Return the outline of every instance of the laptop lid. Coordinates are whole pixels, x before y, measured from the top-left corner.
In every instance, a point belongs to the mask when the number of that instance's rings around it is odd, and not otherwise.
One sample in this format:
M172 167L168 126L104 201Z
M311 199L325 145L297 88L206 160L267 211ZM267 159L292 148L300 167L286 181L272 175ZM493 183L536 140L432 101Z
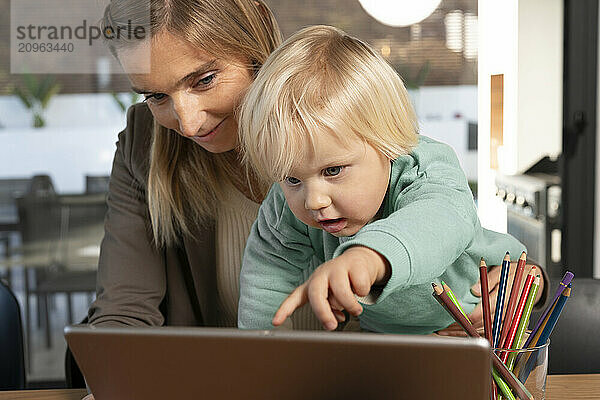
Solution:
M65 327L66 340L77 361L96 400L190 398L221 399L299 399L357 399L454 398L479 400L489 398L491 358L488 342L483 339L452 338L341 332L275 331L247 331L219 328L97 328L86 326Z

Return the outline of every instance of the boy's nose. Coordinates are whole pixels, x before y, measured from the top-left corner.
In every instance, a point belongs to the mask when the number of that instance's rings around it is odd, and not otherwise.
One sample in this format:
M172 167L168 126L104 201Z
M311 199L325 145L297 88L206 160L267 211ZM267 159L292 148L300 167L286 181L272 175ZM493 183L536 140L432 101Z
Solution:
M319 210L328 207L331 203L331 198L324 192L320 190L309 189L306 191L305 202L305 208L309 210Z

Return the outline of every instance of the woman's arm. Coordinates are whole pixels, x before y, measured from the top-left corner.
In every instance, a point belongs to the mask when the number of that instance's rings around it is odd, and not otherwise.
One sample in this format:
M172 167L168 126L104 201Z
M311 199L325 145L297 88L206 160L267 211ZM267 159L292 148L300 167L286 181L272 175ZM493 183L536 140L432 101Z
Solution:
M165 265L162 254L153 244L152 233L146 199L147 161L149 157L152 125L151 115L146 105L136 105L129 108L126 129L120 133L110 180L108 200L108 211L105 222L105 233L102 243L97 278L97 298L91 306L88 315L90 325L162 325L165 319L159 309L166 290Z

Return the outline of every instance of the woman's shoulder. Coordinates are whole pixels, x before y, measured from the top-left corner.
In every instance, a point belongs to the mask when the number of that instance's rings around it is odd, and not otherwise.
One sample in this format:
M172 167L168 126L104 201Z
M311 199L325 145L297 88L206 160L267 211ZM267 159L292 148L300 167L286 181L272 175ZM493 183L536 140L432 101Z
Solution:
M117 150L123 159L123 161L135 175L145 182L149 168L149 161L152 142L153 128L153 116L146 103L138 103L129 107L127 114L127 124L124 130L118 135Z

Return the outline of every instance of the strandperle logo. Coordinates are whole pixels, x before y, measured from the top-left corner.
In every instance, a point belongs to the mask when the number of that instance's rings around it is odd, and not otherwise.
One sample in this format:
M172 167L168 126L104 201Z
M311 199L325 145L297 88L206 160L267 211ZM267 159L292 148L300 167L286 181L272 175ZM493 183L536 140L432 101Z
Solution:
M120 42L128 42L128 48L134 48L137 42L141 43L150 39L150 7L149 0L136 0L136 9L135 16L102 26L105 10L110 0L11 0L10 57L12 74L29 73L48 73L52 74L71 73L96 74L122 74L123 70L110 51L112 41L117 49ZM132 67L135 73L147 73L149 69L149 48L137 46L135 59L136 65Z
M75 27L67 25L59 26L46 25L38 26L31 24L25 26L21 25L16 27L16 40L45 41L71 40L76 39L83 40L87 40L89 46L93 45L93 41L102 38L109 40L117 39L138 40L142 40L146 38L146 28L143 26L134 26L130 19L125 26L118 26L115 28L109 26L102 30L99 26L90 24L84 19L81 24Z

